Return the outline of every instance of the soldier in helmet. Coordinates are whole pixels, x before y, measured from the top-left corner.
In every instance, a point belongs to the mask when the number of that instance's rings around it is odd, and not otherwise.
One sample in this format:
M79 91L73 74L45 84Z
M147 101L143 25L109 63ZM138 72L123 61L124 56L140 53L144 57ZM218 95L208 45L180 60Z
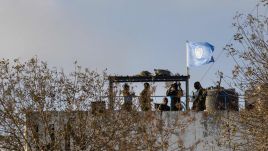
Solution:
M132 104L132 99L135 94L134 93L130 93L130 89L128 84L125 83L123 86L123 91L122 91L124 99L123 109L128 110L126 111L130 111L132 110L132 106L133 102Z
M196 90L196 91L193 96L193 103L192 110L199 111L204 111L206 108L205 102L207 93L206 94L206 90L202 88L201 83L200 85L200 81L199 83L198 81L194 83L194 87Z
M140 94L140 101L139 99L142 112L143 111L147 111L151 110L151 100L152 102L151 95L152 94L149 83L145 82L147 83L144 83L144 88L142 92Z
M180 84L174 83L173 83L167 91L166 94L168 96L170 96L171 100L171 111L175 111L182 110L181 100L180 99L182 95L182 90L180 86Z

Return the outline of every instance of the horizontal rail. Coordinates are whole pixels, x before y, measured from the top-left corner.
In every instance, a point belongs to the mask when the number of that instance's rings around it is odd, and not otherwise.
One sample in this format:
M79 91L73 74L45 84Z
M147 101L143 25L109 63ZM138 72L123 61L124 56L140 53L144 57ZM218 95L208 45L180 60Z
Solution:
M189 76L109 76L108 80L109 79L112 82L160 82L177 81L186 81L191 77Z

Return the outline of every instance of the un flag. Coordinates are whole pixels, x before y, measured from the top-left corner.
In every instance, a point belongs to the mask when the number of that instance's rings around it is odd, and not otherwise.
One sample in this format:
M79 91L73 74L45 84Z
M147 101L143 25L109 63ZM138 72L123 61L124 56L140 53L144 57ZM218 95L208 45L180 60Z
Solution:
M186 43L187 53L187 67L196 67L202 65L207 64L211 62L214 62L214 58L213 58L212 54L214 50L214 46L207 42L188 42Z

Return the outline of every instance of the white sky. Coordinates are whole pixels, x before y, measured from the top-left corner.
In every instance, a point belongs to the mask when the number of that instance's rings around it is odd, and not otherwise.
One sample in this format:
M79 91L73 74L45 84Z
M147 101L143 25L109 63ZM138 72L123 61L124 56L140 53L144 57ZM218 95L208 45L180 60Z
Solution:
M227 75L231 73L233 63L230 58L226 58L224 54L217 58L225 44L229 42L234 31L232 27L233 17L237 11L248 13L252 11L255 7L257 0L163 0L49 0L0 0L0 57L10 59L15 58L28 59L33 56L37 55L40 59L47 61L50 66L54 66L61 67L67 71L73 71L73 63L76 59L79 64L90 69L101 71L107 68L110 74L125 75L133 75L138 73L143 70L147 70L152 72L156 68L169 69L170 71L182 74L186 74L185 68L186 64L185 41L207 41L214 45L216 49L214 56L216 61L205 78L201 81L204 87L212 86L219 78L214 74L219 70L223 71ZM204 75L210 65L206 65L201 67L191 69L191 78L190 87Z

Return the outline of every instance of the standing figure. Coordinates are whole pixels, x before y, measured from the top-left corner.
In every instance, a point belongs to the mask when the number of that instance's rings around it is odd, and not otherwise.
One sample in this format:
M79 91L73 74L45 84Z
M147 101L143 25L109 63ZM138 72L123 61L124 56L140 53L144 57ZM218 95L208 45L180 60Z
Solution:
M199 111L204 111L206 108L205 102L207 93L206 94L206 90L202 88L201 83L200 85L200 81L199 83L198 81L194 83L194 87L196 90L196 91L193 96L193 103L192 110Z
M139 101L141 108L142 111L147 111L151 110L151 100L152 102L151 96L152 92L151 92L149 83L144 83L144 88L140 94L140 97Z
M175 111L182 110L181 100L180 99L183 93L181 88L180 85L181 84L173 83L167 91L166 94L168 96L170 96L171 100L171 111Z
M132 110L132 106L133 102L132 104L132 99L135 94L134 93L130 93L130 89L128 84L124 84L123 87L123 91L122 91L124 99L123 109L128 110L126 111L130 111Z

